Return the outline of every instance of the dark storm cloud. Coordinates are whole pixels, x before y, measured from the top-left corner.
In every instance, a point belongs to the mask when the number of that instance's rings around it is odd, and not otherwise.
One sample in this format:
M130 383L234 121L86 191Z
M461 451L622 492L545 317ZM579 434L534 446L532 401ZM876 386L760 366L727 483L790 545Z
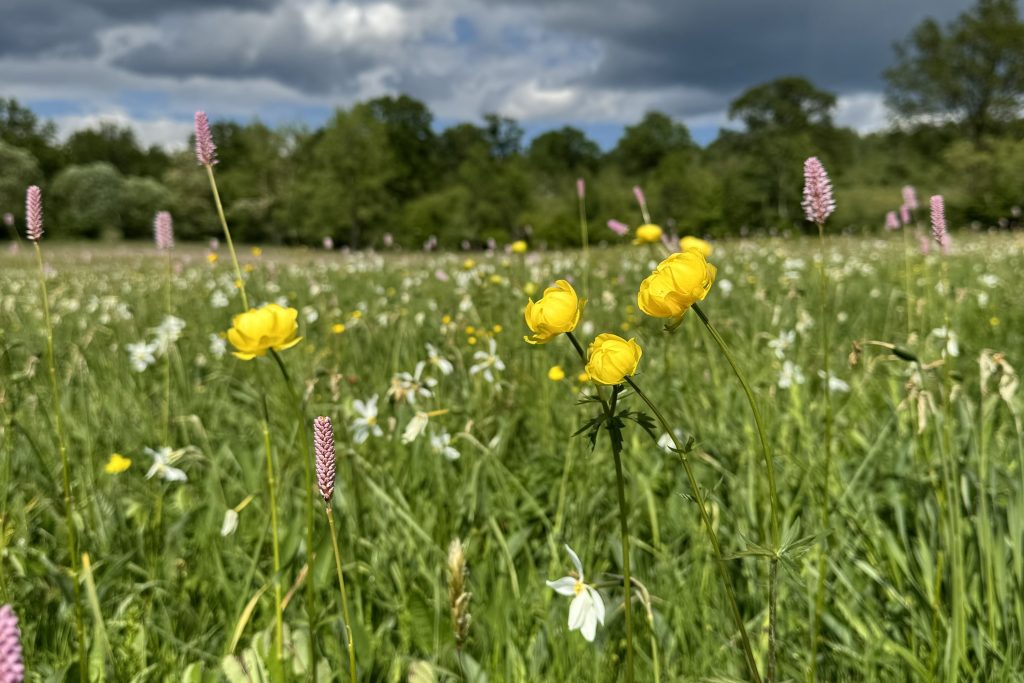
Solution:
M593 2L537 2L551 26L568 33L600 40L607 53L596 71L588 80L592 84L620 89L637 90L682 84L720 91L732 91L782 75L805 75L824 87L841 92L878 89L882 81L881 73L893 58L892 46L928 15L945 22L970 6L971 0L859 0L853 3L816 0L659 0L638 5L614 0L597 0Z

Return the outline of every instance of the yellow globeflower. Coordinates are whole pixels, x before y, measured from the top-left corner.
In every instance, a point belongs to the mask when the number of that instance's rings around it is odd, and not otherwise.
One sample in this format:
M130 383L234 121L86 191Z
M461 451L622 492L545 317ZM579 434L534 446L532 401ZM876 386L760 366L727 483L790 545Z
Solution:
M705 257L697 248L671 255L659 264L655 271L642 282L638 293L637 302L640 309L649 316L660 318L681 319L686 310L695 303L704 299L712 286L717 272L715 266L707 262Z
M525 310L525 322L534 335L523 338L529 343L534 344L547 343L559 334L573 331L578 323L584 302L580 300L572 286L565 280L558 280L553 287L545 289L542 298L536 302L530 299Z
M268 350L281 351L296 345L302 338L296 336L298 311L293 308L285 308L273 303L234 316L231 329L227 330L227 338L237 350L233 355L242 360L249 360L266 354Z
M586 370L591 380L604 385L616 385L621 383L626 376L634 375L642 355L642 350L633 338L627 341L617 335L609 333L604 333L597 336L588 349L588 356L589 360L586 366Z
M685 236L680 239L679 244L680 251L684 252L690 249L695 249L701 252L706 259L713 254L713 248L710 243L700 238L693 236Z
M635 232L634 244L645 244L656 243L661 239L663 232L659 226L654 224L645 224L638 227Z
M113 453L110 457L108 463L104 466L104 471L109 474L118 474L128 470L132 463L131 459L125 457L118 453Z
M528 249L528 245L526 241L522 240L516 240L511 245L511 251L516 254L522 254L526 253Z
M550 368L547 374L548 379L555 382L562 381L565 377L565 372L560 366L556 365Z

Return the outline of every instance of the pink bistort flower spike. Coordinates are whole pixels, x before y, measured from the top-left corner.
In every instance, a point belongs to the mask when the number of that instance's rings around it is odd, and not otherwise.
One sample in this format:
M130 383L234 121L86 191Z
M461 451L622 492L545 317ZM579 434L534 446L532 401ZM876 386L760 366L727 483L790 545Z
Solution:
M895 231L901 228L901 224L897 215L896 211L888 211L885 217L885 226L887 230Z
M165 250L171 249L174 245L173 230L173 224L171 214L166 211L160 211L155 215L154 222L154 235L156 244L158 249Z
M823 224L835 209L836 204L833 197L831 183L824 167L817 157L809 157L804 164L804 185L802 206L808 221L819 224Z
M904 205L911 211L918 209L918 202L915 188L910 185L906 185L901 189Z
M576 187L578 199L582 200L585 196L585 182L583 178L578 178L576 182Z
M28 188L26 194L26 232L28 239L38 242L41 238L43 234L43 212L41 191L38 186L33 185Z
M944 208L944 201L942 195L933 195L930 200L930 206L932 233L934 240L941 246L944 242L947 231L946 220Z
M194 120L195 150L197 159L200 165L207 166L211 166L217 163L216 153L216 149L207 116L204 111L197 111Z
M626 235L629 231L629 226L619 221L614 219L607 220L607 227L620 236Z
M17 617L10 605L3 605L0 609L0 683L21 683L24 678L24 668L20 638L21 636Z
M316 470L318 487L323 498L329 504L333 494L336 470L336 457L332 423L329 418L321 416L314 419L314 434L316 461Z
M899 214L900 220L903 225L909 225L911 222L911 210L909 206L905 204L902 204L899 210Z

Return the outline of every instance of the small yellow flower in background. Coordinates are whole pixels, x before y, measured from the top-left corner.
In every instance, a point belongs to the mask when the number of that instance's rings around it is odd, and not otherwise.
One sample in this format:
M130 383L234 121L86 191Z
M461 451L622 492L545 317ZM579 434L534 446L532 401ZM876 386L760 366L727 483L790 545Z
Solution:
M713 283L717 272L715 266L707 262L705 257L697 248L671 255L659 264L655 271L642 282L638 293L637 302L640 309L645 313L653 317L680 320L689 307L705 298Z
M631 328L631 326L629 322L624 322L620 324L620 330L624 332L628 332Z
M659 226L654 224L645 224L638 227L635 232L634 245L656 243L661 239L663 232Z
M336 323L331 326L331 331L335 334L340 334L346 331L346 327L343 323Z
M442 317L441 322L443 325L447 325L451 323L452 319L450 315L447 314Z
M234 282L235 288L241 290L243 286L243 284L242 280L238 279L237 278Z
M545 289L542 298L535 303L531 298L526 307L524 316L527 325L534 334L524 338L528 343L535 344L547 343L560 334L573 331L579 322L582 308L585 302L579 299L573 287L565 280L558 280L553 287Z
M254 266L250 263L245 263L242 268L244 272L249 273L253 272L254 270Z
M237 350L233 355L242 360L249 360L259 356L263 356L270 350L281 351L295 346L302 338L296 336L298 311L293 308L285 308L273 303L234 316L232 320L232 328L227 331L227 338Z
M208 262L211 264L215 264L218 260L218 254L214 252L209 252L206 257Z
M108 463L105 465L104 470L107 474L118 474L128 470L132 463L131 459L125 457L118 453L113 453L110 457Z
M511 245L511 251L516 254L523 254L527 252L528 248L527 242L523 240L516 240Z
M471 326L466 326L465 330L465 334L469 335L473 335L476 332L475 327L470 325Z
M255 257L259 257L261 256L263 252L261 248L257 246L256 246L251 249L251 254Z
M588 362L586 366L586 370L592 380L602 385L616 385L622 383L625 377L634 375L642 355L642 350L633 338L627 341L617 335L609 333L604 333L597 336L588 349Z
M690 249L695 249L701 252L706 259L713 254L713 248L711 244L700 238L693 236L685 236L680 239L679 244L680 251L684 252Z
M503 283L503 277L497 274L492 274L489 279L491 284L499 285Z
M355 310L350 314L350 318L357 320L361 319L363 315L362 311L360 310Z
M576 379L580 383L586 383L590 381L590 375L585 371L578 374Z
M495 334L500 334L503 330L503 326L500 324L495 324L492 328L492 332Z
M999 326L1000 322L1000 318L994 316L990 318L990 326L995 327Z
M477 344L477 338L473 336L470 336L467 340L467 344L472 346Z
M565 372L559 365L555 365L550 368L547 374L548 379L555 382L562 381L565 377Z
M522 292L528 296L528 297L533 295L537 289L537 285L532 282L528 282L523 288Z
M466 270L471 270L476 266L476 262L473 259L469 258L463 262L463 268Z

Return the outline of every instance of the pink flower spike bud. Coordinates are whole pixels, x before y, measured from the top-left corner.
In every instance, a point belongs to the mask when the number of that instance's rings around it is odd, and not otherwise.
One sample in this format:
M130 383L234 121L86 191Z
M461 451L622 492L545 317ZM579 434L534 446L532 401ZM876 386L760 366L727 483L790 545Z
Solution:
M314 419L314 433L317 481L319 490L326 503L329 504L333 495L336 471L336 457L332 423L329 418L321 416Z
M43 234L43 211L41 189L37 186L33 185L28 188L26 192L26 233L29 240L38 242L41 238Z
M904 205L910 210L912 211L917 209L919 205L917 199L916 191L914 187L910 185L905 185L901 190Z
M154 222L154 237L158 249L163 250L173 249L174 243L172 215L166 211L160 211L155 215Z
M900 229L901 225L898 217L896 211L888 211L885 217L885 226L887 230L894 231Z
M802 206L808 221L817 224L823 224L835 209L836 205L832 193L832 187L827 172L817 157L809 157L804 164L804 185Z
M619 221L614 219L607 220L607 227L620 236L628 234L629 230L629 226Z
M576 182L576 188L578 199L583 200L585 197L585 182L583 178L578 178Z
M197 159L199 164L203 166L211 166L217 163L216 152L216 147L214 143L207 116L203 111L197 111L194 120L195 150Z
M942 195L935 195L930 198L930 214L933 239L941 246L947 233L946 219L944 208L944 201Z

